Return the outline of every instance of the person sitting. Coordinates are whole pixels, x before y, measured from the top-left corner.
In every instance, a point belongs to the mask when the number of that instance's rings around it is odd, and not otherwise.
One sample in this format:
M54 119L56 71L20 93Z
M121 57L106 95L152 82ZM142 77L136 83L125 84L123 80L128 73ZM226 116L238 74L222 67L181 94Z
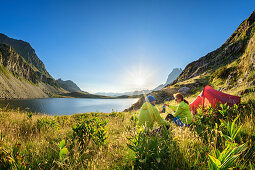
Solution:
M178 104L178 106L176 106L166 105L170 108L176 112L172 114L168 114L166 118L167 119L173 120L177 125L182 127L185 126L189 127L192 122L192 118L191 113L189 108L189 104L187 100L185 100L182 94L178 93L174 95L175 99L175 100Z
M155 105L156 101L155 97L149 95L146 99L147 102L144 103L141 108L139 114L138 121L138 125L141 126L143 125L149 128L151 130L156 122L160 125L169 125L169 122L161 118L159 111Z

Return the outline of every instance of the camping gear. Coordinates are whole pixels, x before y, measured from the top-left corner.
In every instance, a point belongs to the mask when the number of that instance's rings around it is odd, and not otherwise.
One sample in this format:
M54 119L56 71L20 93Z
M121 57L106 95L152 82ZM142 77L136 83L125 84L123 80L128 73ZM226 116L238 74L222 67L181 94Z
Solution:
M166 109L166 106L164 104L162 107L162 113L165 113Z
M241 99L239 96L235 96L224 93L216 90L211 87L212 86L206 85L203 90L199 95L193 102L189 104L191 112L194 114L198 113L197 112L197 110L200 106L205 107L209 106L210 105L215 108L217 106L217 102L219 104L227 104L228 106L232 106L235 104L239 104Z

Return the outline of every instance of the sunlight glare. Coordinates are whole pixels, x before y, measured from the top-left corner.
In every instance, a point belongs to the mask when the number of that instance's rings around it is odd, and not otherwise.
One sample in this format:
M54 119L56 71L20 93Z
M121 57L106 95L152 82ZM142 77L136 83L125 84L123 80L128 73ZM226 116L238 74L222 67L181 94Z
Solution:
M133 82L139 87L142 87L143 86L145 81L143 81L145 80L140 77L136 78L137 79Z

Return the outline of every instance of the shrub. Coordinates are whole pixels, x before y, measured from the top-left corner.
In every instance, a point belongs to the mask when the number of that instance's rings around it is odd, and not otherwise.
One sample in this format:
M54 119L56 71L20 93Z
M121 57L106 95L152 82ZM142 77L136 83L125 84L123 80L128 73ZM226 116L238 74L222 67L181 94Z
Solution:
M235 66L230 67L224 66L225 67L221 67L216 70L211 76L210 81L211 81L215 78L219 78L225 80L227 79L229 75L237 70L237 67Z
M43 128L47 129L50 128L54 128L55 127L55 123L56 123L54 119L49 118L45 117L42 118L37 120L36 122L36 126L39 131Z
M160 136L156 134L154 137L153 135L149 135L148 132L144 131L140 131L134 138L129 138L132 144L128 144L128 147L134 152L136 156L133 162L134 162L134 168L137 169L168 169L169 159L168 159L171 154L170 146L171 147L173 146L171 145L170 144L169 133L170 132L165 129L163 129L163 134L164 135Z
M82 152L84 152L88 146L91 141L92 141L97 145L103 145L106 139L106 132L105 127L108 121L103 120L95 117L91 118L85 119L79 122L74 126L73 127L73 139L77 140L77 141Z
M234 168L234 165L238 157L248 148L246 144L239 144L235 143L235 139L236 137L239 133L242 126L238 126L237 127L236 122L239 117L239 116L234 119L234 121L222 122L223 126L227 128L227 130L228 134L223 134L221 130L220 132L216 123L215 126L215 141L213 151L212 153L208 155L209 159L208 164L210 170L216 170ZM218 132L226 139L225 144L221 140L221 144L223 144L223 150L221 151L217 148L217 144Z

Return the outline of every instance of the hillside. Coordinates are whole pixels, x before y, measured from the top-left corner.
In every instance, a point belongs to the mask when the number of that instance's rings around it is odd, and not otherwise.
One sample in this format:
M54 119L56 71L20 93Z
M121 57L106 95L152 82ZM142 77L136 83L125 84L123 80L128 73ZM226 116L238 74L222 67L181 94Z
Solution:
M49 83L50 84L54 82L55 84L55 81L47 71L43 63L38 57L34 50L29 43L21 40L17 40L9 37L1 33L0 34L0 43L2 44L6 44L12 47L13 47L14 51L24 58L24 60L35 70L39 81L41 81L45 83Z
M56 80L60 87L66 90L66 91L73 92L83 92L73 81L69 80L67 80L65 81L60 78L61 79L58 79ZM84 93L88 93L86 92L84 92Z
M235 95L238 95L242 97L242 102L246 102L249 100L254 99L255 92L255 33L255 10L247 19L243 21L235 31L227 40L223 45L214 51L187 65L178 78L173 82L169 84L164 88L157 92L151 92L152 95L156 96L158 103L161 103L173 99L173 94L177 92L183 92L186 96L190 98L190 102L200 93L204 86L208 84L218 90ZM144 101L143 97L130 108L127 110L135 110L141 107L141 106ZM184 88L189 90L182 91Z
M0 34L0 83L1 87L0 92L0 98L6 99L7 98L42 98L54 96L54 95L67 92L64 89L60 88L58 84L54 78L47 72L43 63L36 54L34 49L30 45L30 44L21 40L17 40L10 38L3 34Z
M26 62L24 58L17 53L15 51L11 46L4 44L0 44L0 83L1 87L0 92L0 98L37 98L48 97L55 94L64 92L64 90L60 89L56 83L53 78L47 78L43 81L44 80L35 68Z
M115 98L117 97L113 97L98 95L88 93L80 92L71 92L69 93L64 93L60 95L63 97L78 98L105 98L107 99L111 98Z

